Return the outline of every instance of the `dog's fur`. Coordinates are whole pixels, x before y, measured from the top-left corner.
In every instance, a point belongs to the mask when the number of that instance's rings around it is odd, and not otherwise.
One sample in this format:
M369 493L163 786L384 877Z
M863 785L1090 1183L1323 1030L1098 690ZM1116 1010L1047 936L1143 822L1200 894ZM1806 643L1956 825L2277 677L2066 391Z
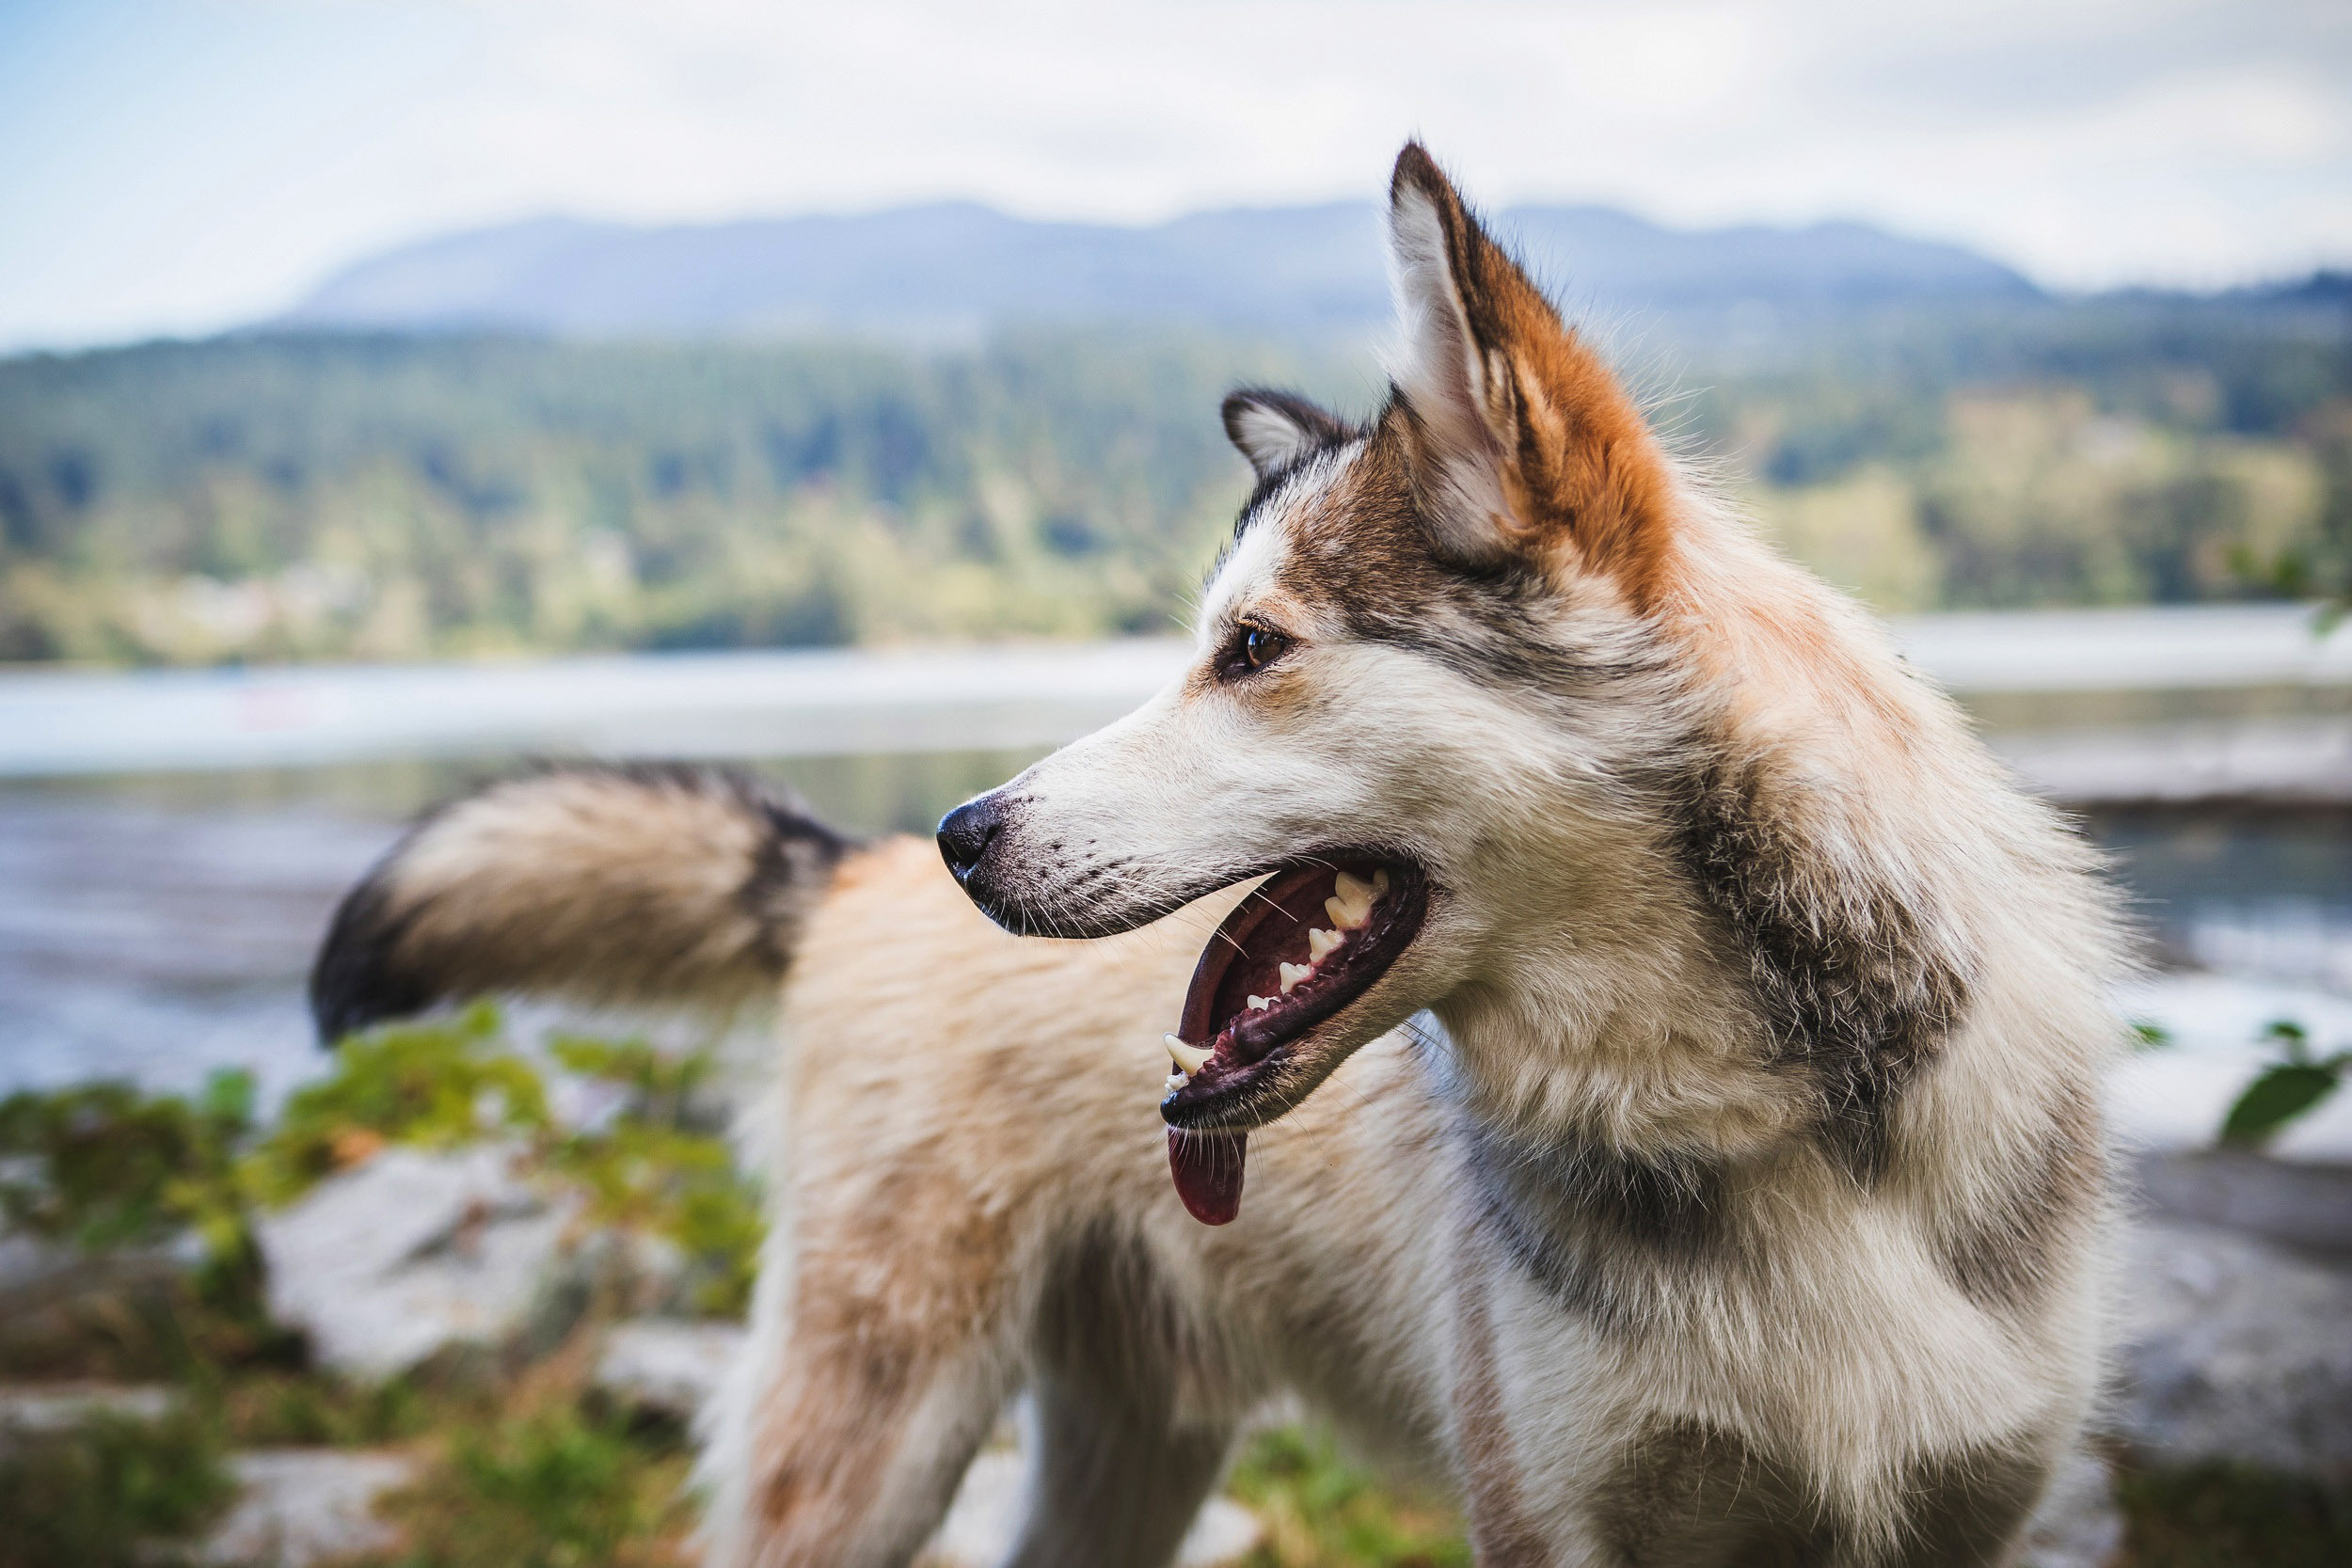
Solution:
M738 997L783 977L779 1086L757 1114L774 1220L754 1308L753 1353L723 1397L709 1459L712 1560L724 1565L902 1564L921 1544L1008 1398L1033 1392L1038 1501L1015 1561L1099 1567L1166 1562L1242 1422L1273 1390L1293 1390L1374 1451L1457 1486L1484 1564L1949 1564L2002 1561L2093 1394L2106 1204L2097 1080L2120 1036L2106 992L2123 962L2109 902L2081 842L2005 780L1947 702L1912 675L1866 617L1767 550L1679 472L1604 366L1477 224L1425 152L1408 146L1396 166L1390 224L1404 335L1388 404L1362 428L1280 394L1237 393L1225 419L1259 481L1203 600L1196 667L1136 714L1039 764L987 800L995 829L968 890L1008 926L1096 942L1013 937L984 921L924 843L848 847L784 804L711 773L586 771L508 784L429 819L353 894L320 960L317 1005L332 1030L485 988ZM1369 991L1302 1041L1256 1135L1240 1221L1198 1226L1170 1192L1153 1089L1198 944L1254 874L1342 841L1409 858L1433 889L1421 935ZM1286 652L1252 670L1232 653L1241 627L1277 632Z

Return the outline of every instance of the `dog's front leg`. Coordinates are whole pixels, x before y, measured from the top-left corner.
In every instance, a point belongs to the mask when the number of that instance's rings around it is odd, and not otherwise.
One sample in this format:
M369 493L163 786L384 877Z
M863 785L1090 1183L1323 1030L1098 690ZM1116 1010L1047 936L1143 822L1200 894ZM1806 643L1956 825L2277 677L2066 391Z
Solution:
M1165 1402L1104 1399L1100 1392L1048 1374L1034 1385L1034 1478L1028 1520L1008 1568L1159 1568L1172 1560L1201 1503L1214 1489L1234 1433L1232 1424L1178 1425Z
M906 1204L907 1180L868 1190L844 1180L813 1192L799 1216L771 1234L752 1314L749 1353L715 1405L704 1468L711 1498L706 1529L707 1568L903 1568L940 1524L964 1472L1023 1376L1021 1358L1009 1329L1009 1259L997 1222L955 1203Z
M717 1439L714 1497L707 1528L708 1568L904 1568L943 1519L961 1479L1008 1398L1013 1376L1007 1359L979 1345L946 1354L850 1336L828 1338L796 1334L784 1341L765 1394Z

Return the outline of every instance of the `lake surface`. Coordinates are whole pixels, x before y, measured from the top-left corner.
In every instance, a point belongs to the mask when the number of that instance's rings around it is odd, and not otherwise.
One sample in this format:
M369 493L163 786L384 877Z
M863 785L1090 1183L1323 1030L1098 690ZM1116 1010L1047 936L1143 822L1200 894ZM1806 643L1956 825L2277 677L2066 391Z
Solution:
M1146 696L1184 657L1177 644L1145 641L1111 644L552 660L493 666L0 674L0 1088L117 1076L183 1088L221 1065L252 1068L273 1093L321 1068L301 1000L310 953L335 903L415 812L539 754L731 756L803 794L827 820L860 832L927 832L942 812ZM2090 831L2113 850L2162 973L2125 1002L2186 1042L2153 1095L2177 1128L2211 1124L2212 1101L2249 1069L2252 1036L2269 1017L2302 1017L2329 1046L2352 1044L2352 628L2320 640L2295 606L1914 618L1892 628L1913 661L1961 694L2025 778L2086 810ZM2351 1096L2329 1136L2352 1154Z
M320 1068L301 995L310 958L336 902L417 811L502 770L496 760L13 783L0 787L0 1089L122 1076L170 1088L193 1087L215 1067L248 1067L273 1095ZM770 760L746 765L803 794L829 822L866 833L928 830L953 804L1010 776L1039 752L1032 751Z
M158 1086L191 1087L215 1066L248 1067L273 1094L320 1069L301 997L309 958L335 902L420 807L501 771L495 760L18 783L0 788L0 1088L125 1075ZM2206 1056L2232 1053L2270 1016L2302 1016L2323 1031L2352 1016L2352 812L2197 810L2102 812L2090 828L2111 848L2161 958L2206 972L2201 989L2167 980L2134 1006L2198 1040ZM771 759L749 765L804 795L828 820L863 832L926 831L948 806L1015 773L1039 749L913 755Z

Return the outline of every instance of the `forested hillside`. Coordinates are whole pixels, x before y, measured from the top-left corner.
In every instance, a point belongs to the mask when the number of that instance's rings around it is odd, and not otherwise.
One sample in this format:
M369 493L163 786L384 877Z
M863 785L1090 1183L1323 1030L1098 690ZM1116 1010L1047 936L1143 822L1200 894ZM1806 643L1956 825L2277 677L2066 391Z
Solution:
M1165 629L1246 488L1215 414L1235 378L1317 379L1295 356L1203 341L1005 341L978 354L934 357L846 347L580 345L490 339L255 338L0 364L0 647L6 657L197 661L233 657L394 657L523 649L705 647Z
M1179 620L1247 485L1215 418L1220 393L1238 379L1295 382L1364 410L1378 388L1363 350L1105 331L999 336L974 351L937 353L820 343L596 343L479 337L260 336L0 361L0 658L177 662L1162 631ZM1855 312L1793 333L1691 332L1667 320L1619 336L1628 363L1686 449L1721 453L1718 470L1794 552L1886 609L2216 598L2340 585L2352 564L2352 360L2341 279L2296 291L2215 299L2130 296Z

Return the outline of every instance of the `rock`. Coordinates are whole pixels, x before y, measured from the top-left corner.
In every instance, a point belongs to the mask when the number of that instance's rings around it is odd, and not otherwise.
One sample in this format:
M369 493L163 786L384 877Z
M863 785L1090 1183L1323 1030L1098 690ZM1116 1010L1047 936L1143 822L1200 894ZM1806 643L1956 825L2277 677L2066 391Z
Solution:
M202 1560L248 1568L306 1568L312 1563L390 1549L398 1544L399 1531L373 1512L377 1497L413 1480L419 1461L405 1453L310 1449L246 1451L232 1456L230 1464L244 1490L230 1513L203 1543Z
M2123 1264L2122 1388L2113 1415L2115 1434L2145 1459L2169 1465L2233 1458L2322 1479L2352 1477L2352 1271L2248 1235L2211 1227L2148 1221L2128 1235Z
M665 1237L637 1229L607 1227L585 1235L574 1250L568 1273L584 1289L592 1289L606 1311L648 1318L691 1317L691 1267L681 1247Z
M72 1430L100 1416L151 1422L166 1416L176 1402L175 1391L164 1386L88 1384L0 1386L0 1447L16 1438L43 1436Z
M286 1210L262 1216L255 1231L266 1262L269 1308L278 1321L306 1330L318 1361L367 1378L398 1374L453 1343L507 1346L547 1326L537 1320L562 1291L555 1275L577 1200L551 1201L515 1171L516 1154L505 1147L486 1146L440 1153L394 1147L326 1180Z
M0 1368L43 1375L107 1375L125 1323L151 1321L154 1306L170 1303L183 1288L188 1268L201 1256L191 1236L167 1245L91 1251L13 1233L0 1235Z
M155 1247L124 1247L94 1252L18 1233L0 1233L0 1320L40 1309L60 1300L97 1290L114 1292L143 1287L167 1287L177 1282L199 1255L189 1243Z
M1019 1452L997 1449L981 1453L970 1466L947 1516L929 1544L921 1560L937 1568L993 1568L1009 1556L1027 1510L1025 1465ZM1204 1504L1178 1551L1177 1568L1215 1568L1246 1556L1263 1533L1257 1518L1239 1504L1218 1497Z
M2122 1548L2125 1521L2115 1501L2110 1468L2100 1457L2078 1449L2059 1468L2026 1532L2018 1559L2019 1568L2103 1568Z
M735 1323L668 1319L641 1319L618 1323L608 1333L595 1372L596 1386L627 1402L690 1421L728 1372L746 1339L746 1330Z
M2283 1159L2238 1149L2149 1150L2135 1163L2135 1185L2143 1211L2154 1218L2221 1227L2311 1249L2352 1255L2352 1164Z

